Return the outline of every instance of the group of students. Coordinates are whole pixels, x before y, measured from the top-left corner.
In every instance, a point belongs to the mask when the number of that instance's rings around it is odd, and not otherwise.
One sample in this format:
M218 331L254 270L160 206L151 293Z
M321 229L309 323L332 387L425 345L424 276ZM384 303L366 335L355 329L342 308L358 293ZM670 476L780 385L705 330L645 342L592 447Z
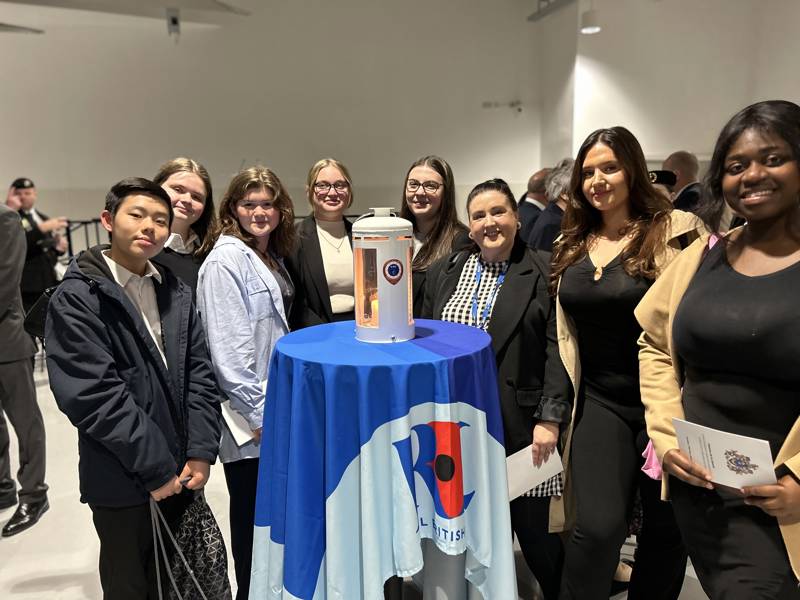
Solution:
M689 555L702 585L711 598L797 598L800 552L800 431L795 393L799 351L790 293L800 278L800 107L788 101L767 101L744 108L725 125L715 146L698 215L677 211L651 183L642 149L632 133L623 127L596 130L581 144L567 185L556 193L566 208L552 256L531 249L519 238L518 204L505 181L493 178L476 186L466 198L467 227L457 220L453 172L445 160L429 155L413 162L405 176L400 214L412 222L414 315L481 327L493 338L507 454L532 444L535 465L560 449L565 471L511 502L512 528L547 600L608 598L636 497L640 498L643 515L628 596L632 599L678 599ZM208 172L196 162L181 157L165 164L152 180L127 178L110 189L101 219L112 241L79 254L49 304L46 334L50 384L58 404L79 430L81 498L90 505L101 545L100 572L105 598L157 598L148 507L153 497L173 523L208 478L210 464L220 455L230 496L231 540L239 599L248 596L259 447L269 360L276 341L290 330L354 317L351 223L343 216L353 199L353 180L342 162L323 158L308 171L307 196L313 214L295 227L292 201L275 173L258 165L236 174L215 211ZM777 484L736 491L714 487L707 472L679 450L672 417L768 440L776 457ZM253 439L240 446L220 418L220 401L249 425ZM726 202L747 224L723 236L718 227ZM642 470L646 455L664 464L661 482Z

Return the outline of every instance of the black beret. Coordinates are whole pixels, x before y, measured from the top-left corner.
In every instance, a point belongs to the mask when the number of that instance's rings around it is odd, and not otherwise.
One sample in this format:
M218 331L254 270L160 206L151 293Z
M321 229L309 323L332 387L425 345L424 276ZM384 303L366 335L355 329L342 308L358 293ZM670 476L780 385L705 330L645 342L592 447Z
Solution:
M16 178L11 185L12 188L17 189L24 189L35 188L34 184L31 179L25 178Z
M673 171L665 170L654 170L649 172L650 181L654 184L660 184L668 186L672 186L676 184L677 178Z

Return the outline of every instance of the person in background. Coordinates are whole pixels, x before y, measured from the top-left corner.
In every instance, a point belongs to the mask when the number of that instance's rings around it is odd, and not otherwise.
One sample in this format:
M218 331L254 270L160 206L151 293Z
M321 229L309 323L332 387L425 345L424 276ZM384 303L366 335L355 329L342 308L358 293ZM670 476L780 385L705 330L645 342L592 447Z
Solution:
M561 223L569 195L569 185L574 162L572 158L565 158L560 161L545 178L545 184L546 196L548 201L547 206L537 219L531 230L530 234L526 240L529 247L551 253L554 242L561 232Z
M518 206L521 227L520 232L520 237L524 240L528 240L532 229L537 219L546 208L548 201L546 194L545 180L551 170L550 168L544 168L533 174L529 179L527 189L527 193L520 200Z
M731 118L719 135L704 184L707 194L699 208L711 232L718 233L725 203L746 219L746 224L714 243L706 235L683 252L654 284L635 311L643 330L640 340L641 389L649 433L664 470L663 492L668 493L694 568L706 594L712 598L780 600L799 598L800 528L800 408L796 399L800 380L800 326L797 319L796 297L800 284L800 105L785 101L765 101L748 106ZM672 418L768 441L774 458L776 484L733 489L714 485L710 473L680 449Z
M46 289L57 284L58 280L55 269L58 258L67 251L67 239L60 232L67 227L68 223L65 217L50 218L38 211L35 206L38 196L34 183L29 178L18 178L12 184L7 203L19 205L19 211L26 237L27 249L21 284L23 308L27 313L36 301Z
M344 212L353 202L352 179L345 165L333 158L324 158L315 163L308 173L306 192L312 215L302 220L297 227L297 247L287 259L287 265L296 287L297 296L290 319L292 330L319 324L354 319L354 295L352 233L352 223L344 217Z
M164 188L172 202L174 214L170 235L162 252L153 259L154 263L170 268L175 274L192 288L193 295L196 295L197 279L203 256L200 251L208 232L213 226L215 218L212 187L208 172L204 166L189 158L179 157L167 162L160 167L153 181Z
M20 292L20 284L26 251L25 235L19 215L10 208L0 205L0 341L0 444L0 510L17 505L17 509L2 530L3 537L13 536L32 527L49 508L45 478L46 449L44 424L37 402L31 357L36 353L35 344L23 328L24 316ZM19 452L19 468L17 476L20 486L19 494L12 478L9 450L10 441L4 412L16 434Z
M223 407L226 425L223 429L219 453L224 469L230 500L231 549L234 560L237 585L237 600L247 600L249 592L260 444L269 361L275 344L289 329L287 318L294 300L294 287L282 261L293 251L295 239L293 204L282 183L272 171L261 165L241 170L232 180L220 204L217 222L204 243L210 250L199 272L197 301L218 383L228 401ZM244 443L237 443L232 431L237 417L252 438Z
M673 200L673 208L690 212L695 212L701 197L701 186L698 180L699 170L699 163L697 157L690 152L681 150L673 153L663 161L662 169L675 173L676 180L671 189L674 193Z
M406 174L400 216L412 222L413 226L413 256L412 267L413 315L417 317L421 315L427 271L435 261L457 249L464 248L471 244L467 234L467 228L458 220L455 203L455 185L451 167L445 160L437 156L429 155L414 161Z
M467 250L458 251L442 259L431 268L426 288L423 316L479 327L490 335L496 353L500 401L507 456L532 444L532 462L537 465L551 458L558 442L560 430L569 423L572 397L569 379L558 355L555 305L548 291L547 265L517 236L520 227L517 205L510 189L502 179L492 179L477 185L468 195L469 236L475 244ZM558 598L563 552L560 537L548 531L551 498L563 494L562 477L558 475L511 502L511 524L527 563L540 585L547 600ZM436 554L435 545L429 545L427 552Z
M672 201L672 190L677 180L674 172L666 170L654 170L649 172L650 179L653 187L667 199Z
M561 591L562 600L607 600L638 488L643 506L643 519L628 596L631 600L677 600L685 576L686 553L670 506L659 501L659 484L641 471L647 440L642 402L639 393L638 337L641 331L633 315L634 308L666 264L697 236L702 223L692 214L672 210L670 202L652 187L642 149L633 134L622 126L596 130L581 144L572 173L570 199L562 224L562 237L554 247L550 289L557 297L559 350L576 392L575 408L564 457L568 491L574 492L575 513L567 518L576 521L566 545ZM572 497L563 502L572 508Z
M80 500L89 504L100 543L100 577L105 600L141 600L160 597L149 501L156 500L171 528L175 528L193 499L192 491L204 488L217 453L220 430L218 391L210 364L203 331L193 309L191 290L168 270L156 267L150 260L160 252L168 236L172 215L171 199L161 187L143 178L129 178L116 183L107 194L100 222L111 238L110 245L97 245L79 254L71 263L64 278L49 301L45 330L49 383L57 404L78 430Z

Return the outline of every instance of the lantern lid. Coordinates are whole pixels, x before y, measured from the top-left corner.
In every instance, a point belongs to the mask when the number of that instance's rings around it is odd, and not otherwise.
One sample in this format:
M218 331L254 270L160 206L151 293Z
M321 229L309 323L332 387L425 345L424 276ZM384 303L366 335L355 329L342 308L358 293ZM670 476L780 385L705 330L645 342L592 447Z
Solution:
M394 234L413 235L413 224L407 220L393 215L393 209L389 208L370 208L371 213L367 213L358 218L353 226L353 234L362 235Z

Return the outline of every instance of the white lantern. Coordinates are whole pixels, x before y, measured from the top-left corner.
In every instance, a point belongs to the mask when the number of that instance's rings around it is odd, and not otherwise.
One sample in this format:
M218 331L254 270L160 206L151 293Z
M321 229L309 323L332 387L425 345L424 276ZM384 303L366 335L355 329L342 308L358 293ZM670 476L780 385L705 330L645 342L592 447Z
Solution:
M385 343L405 341L414 338L414 330L411 271L413 225L410 221L394 216L390 208L375 208L355 222L352 232L353 242L356 338L364 342Z

